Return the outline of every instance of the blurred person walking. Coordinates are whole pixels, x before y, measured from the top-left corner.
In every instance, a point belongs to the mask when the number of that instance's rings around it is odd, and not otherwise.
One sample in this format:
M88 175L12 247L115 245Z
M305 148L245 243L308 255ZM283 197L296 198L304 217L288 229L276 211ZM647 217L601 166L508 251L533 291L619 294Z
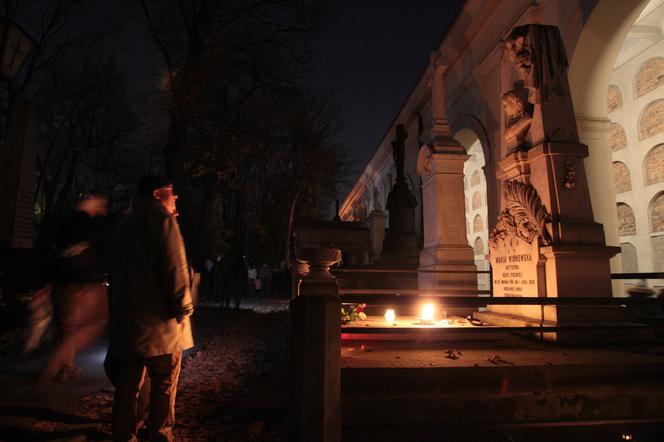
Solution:
M176 196L171 182L161 177L148 175L139 178L137 198L133 210L117 229L114 243L115 247L111 264L111 334L107 359L115 389L112 416L113 439L117 441L135 441L137 429L137 399L148 375L150 379L148 424L152 441L173 441L172 431L175 421L175 400L181 365L182 351L194 346L190 318L193 308L184 242L177 221Z
M81 371L74 360L80 350L95 342L102 335L108 320L108 302L105 269L105 258L108 239L106 216L108 209L107 199L103 196L95 194L89 194L80 199L74 212L64 220L56 235L52 266L53 298L55 317L59 332L60 342L50 356L39 378L41 384L55 380L66 382ZM44 332L36 328L26 344L26 351L37 345L37 335ZM38 299L41 304L47 304L47 293L42 293ZM32 324L38 327L43 325L43 321ZM48 291L49 285L42 290Z
M257 270L255 266L248 264L247 277L247 292L248 296L253 297L256 295L257 286L256 282L257 278Z

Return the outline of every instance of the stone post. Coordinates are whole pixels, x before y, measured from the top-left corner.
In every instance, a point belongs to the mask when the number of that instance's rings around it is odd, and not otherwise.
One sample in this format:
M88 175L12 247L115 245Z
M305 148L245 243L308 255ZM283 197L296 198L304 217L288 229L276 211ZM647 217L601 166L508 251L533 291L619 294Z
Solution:
M37 138L37 113L28 103L17 103L12 107L9 120L6 145L0 145L0 165L2 165L2 174L0 174L0 248L31 248L33 243L34 194L36 185L35 171Z
M463 174L464 163L469 158L463 146L451 136L451 132L445 116L443 75L446 67L442 64L438 53L433 53L431 59L431 72L430 83L432 99L433 125L430 130L430 143L420 149L417 165L417 171L422 177L423 215L423 248L419 256L419 270L476 271L473 248L468 243L466 228ZM477 276L471 273L420 273L418 277L419 289L435 288L470 290L477 290Z
M309 264L310 272L302 279L299 295L291 301L292 328L291 351L292 377L292 391L290 413L290 440L300 442L318 441L325 442L340 442L341 422L340 376L341 327L340 314L341 307L336 279L329 271L329 267L341 259L340 249L323 249L301 249L298 254L298 261Z
M384 237L385 239L385 214L380 210L373 210L369 215L368 223L369 227L370 249L370 259L371 263L375 263L376 261L380 260L382 252Z

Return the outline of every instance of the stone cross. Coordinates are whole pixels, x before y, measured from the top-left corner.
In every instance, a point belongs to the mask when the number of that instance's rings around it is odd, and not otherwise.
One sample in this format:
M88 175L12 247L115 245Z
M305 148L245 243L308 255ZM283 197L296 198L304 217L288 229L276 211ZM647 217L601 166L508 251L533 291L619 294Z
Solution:
M397 182L405 180L404 166L405 150L405 141L408 136L407 132L405 130L403 125L399 124L396 128L396 139L392 142L393 150L393 158L397 174Z

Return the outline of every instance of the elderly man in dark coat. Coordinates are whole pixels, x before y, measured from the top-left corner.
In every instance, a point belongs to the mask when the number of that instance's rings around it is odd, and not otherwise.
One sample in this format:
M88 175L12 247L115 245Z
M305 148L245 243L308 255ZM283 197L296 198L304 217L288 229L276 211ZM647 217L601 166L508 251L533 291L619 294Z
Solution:
M132 211L119 227L115 237L111 274L111 336L107 360L112 368L112 379L116 388L113 405L112 428L114 441L136 441L137 398L147 374L151 380L148 425L152 441L171 441L175 417L174 412L175 399L181 364L182 351L192 347L193 341L189 316L193 311L185 249L176 217L176 195L170 182L158 176L144 176L139 179L138 195Z

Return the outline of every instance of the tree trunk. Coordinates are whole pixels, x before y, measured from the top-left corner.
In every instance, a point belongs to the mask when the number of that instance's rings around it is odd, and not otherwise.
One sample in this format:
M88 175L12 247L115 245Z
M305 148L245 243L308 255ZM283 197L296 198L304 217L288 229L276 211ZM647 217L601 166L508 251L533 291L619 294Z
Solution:
M287 230L287 235L285 239L285 261L289 266L291 262L292 237L293 232L296 209L298 200L300 195L302 191L302 186L298 186L297 190L291 202L290 207Z

